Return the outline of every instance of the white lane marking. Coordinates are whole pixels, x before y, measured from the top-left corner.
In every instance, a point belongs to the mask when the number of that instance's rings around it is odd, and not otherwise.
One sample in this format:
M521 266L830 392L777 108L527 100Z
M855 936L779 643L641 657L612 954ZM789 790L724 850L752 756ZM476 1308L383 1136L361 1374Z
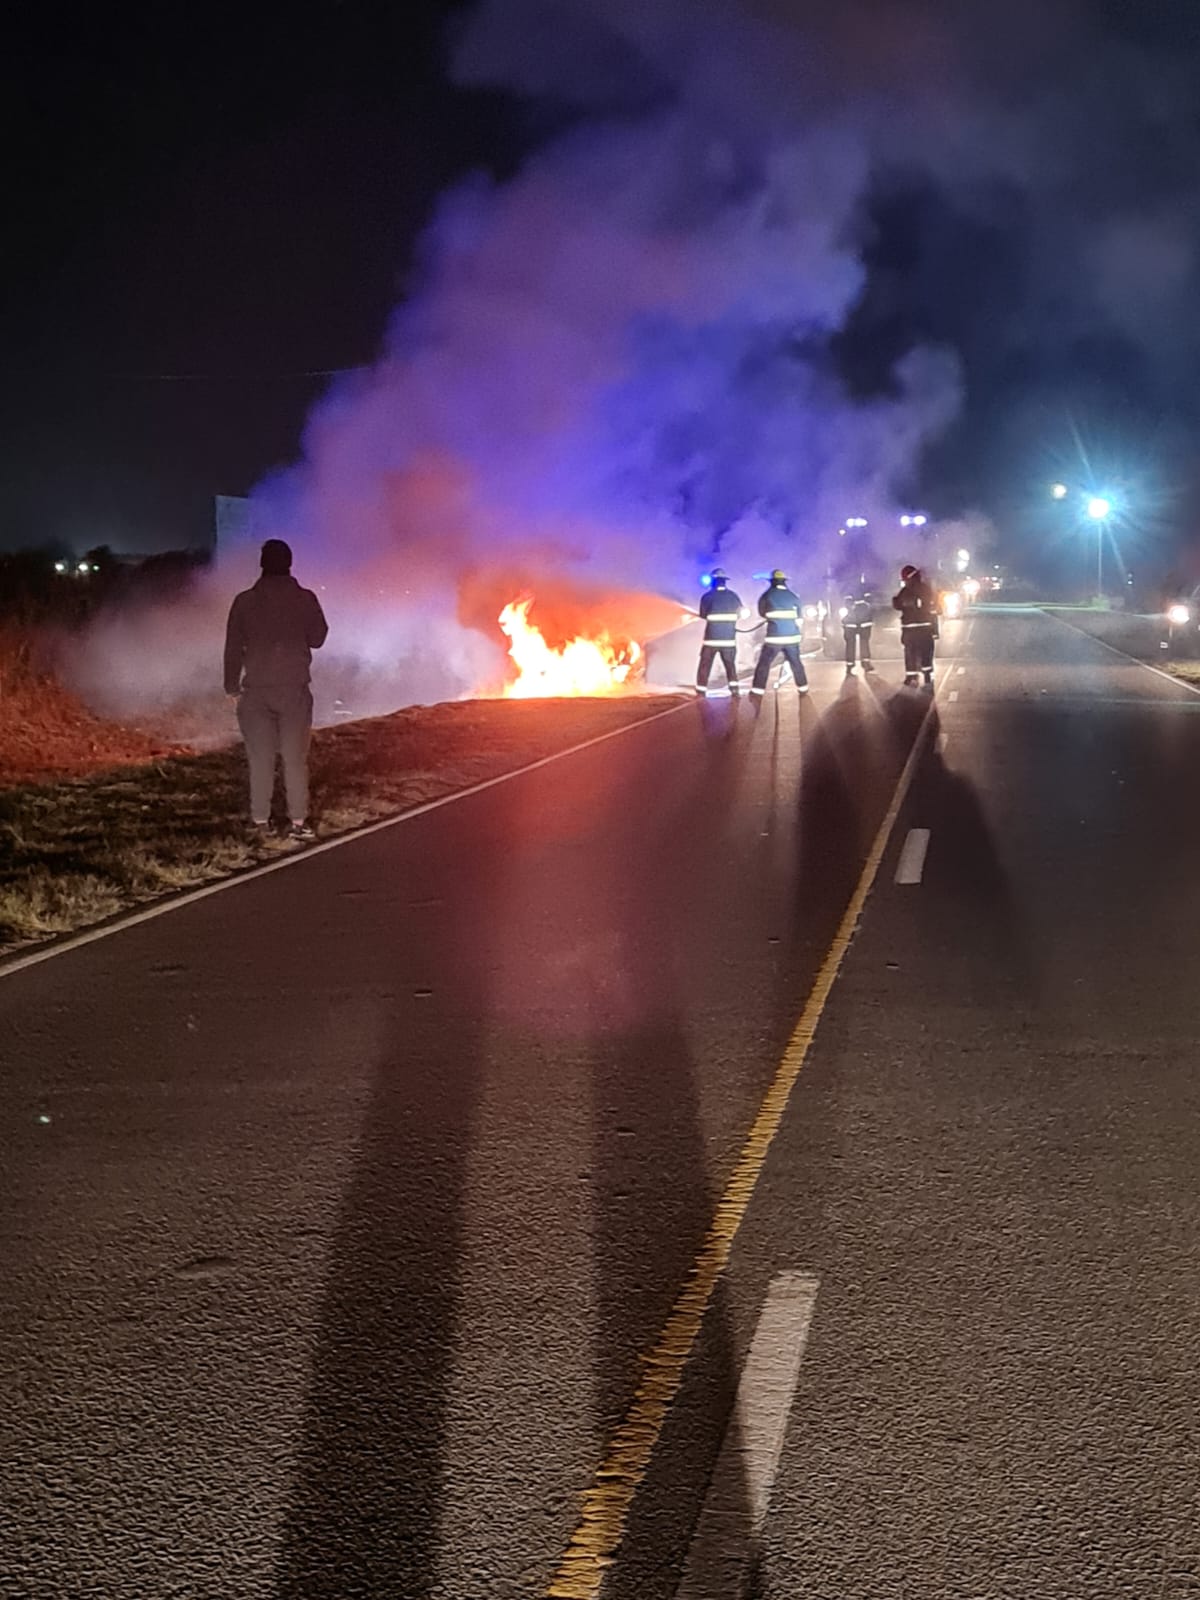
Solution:
M1122 659L1142 668L1176 687L1193 694L1200 694L1200 687L1148 663L1093 635L1086 630L1060 616L1054 611L1043 608L1037 608L1040 614L1067 627L1094 643L1116 655Z
M324 853L480 793L606 741L675 714L696 703L694 697L657 713L627 724L497 776L440 797L393 816L343 834L299 851L132 913L62 941L7 961L0 957L0 980L36 965L256 879L309 860Z
M896 884L919 884L922 880L923 870L932 830L926 829L914 828L909 831L899 857L895 878Z
M956 675L964 675L966 671L966 668L962 666L958 666L956 669Z
M676 1600L732 1600L743 1593L746 1570L764 1526L819 1288L818 1277L790 1271L772 1279L741 1377L731 1418L726 1429L700 1517L694 1531Z
M948 747L950 740L950 734L943 729L939 733L937 743L937 750L939 754L944 754Z
M957 702L959 695L959 690L953 690L949 692L948 699L952 703Z

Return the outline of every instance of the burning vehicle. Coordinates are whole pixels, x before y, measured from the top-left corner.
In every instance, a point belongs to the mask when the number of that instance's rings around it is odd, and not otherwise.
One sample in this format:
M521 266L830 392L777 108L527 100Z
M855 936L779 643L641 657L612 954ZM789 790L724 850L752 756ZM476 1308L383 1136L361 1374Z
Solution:
M517 676L505 685L504 696L514 698L610 695L635 687L644 671L644 650L634 638L614 639L605 628L595 637L574 636L557 648L551 645L530 617L534 596L525 596L505 605L498 617L499 626L509 641L508 653L517 670Z

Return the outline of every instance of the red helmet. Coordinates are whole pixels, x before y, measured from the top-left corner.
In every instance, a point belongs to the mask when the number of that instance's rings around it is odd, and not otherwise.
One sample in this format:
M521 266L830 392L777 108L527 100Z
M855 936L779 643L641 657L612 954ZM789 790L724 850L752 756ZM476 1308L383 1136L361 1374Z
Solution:
M913 578L919 576L919 569L910 564L904 566L901 570L900 575L902 582L907 582Z

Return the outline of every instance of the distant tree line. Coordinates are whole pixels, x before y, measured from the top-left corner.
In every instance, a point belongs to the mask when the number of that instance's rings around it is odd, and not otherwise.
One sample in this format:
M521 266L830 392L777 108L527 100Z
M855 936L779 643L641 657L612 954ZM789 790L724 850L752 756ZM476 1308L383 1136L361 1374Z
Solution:
M46 549L0 552L0 620L30 626L76 627L105 605L171 600L182 597L211 559L210 552L189 550L158 553L134 560L118 559L108 546L99 546L80 556L60 550Z

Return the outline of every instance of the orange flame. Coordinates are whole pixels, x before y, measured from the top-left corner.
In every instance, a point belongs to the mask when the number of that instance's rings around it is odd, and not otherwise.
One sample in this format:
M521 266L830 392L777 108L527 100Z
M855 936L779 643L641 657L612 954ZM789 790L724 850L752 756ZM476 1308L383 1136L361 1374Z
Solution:
M575 637L558 649L552 648L528 617L533 601L531 595L505 605L498 619L501 628L510 641L508 653L517 667L518 677L504 689L506 696L519 698L604 695L622 691L642 654L638 644L632 640L617 647L606 632L592 638Z

